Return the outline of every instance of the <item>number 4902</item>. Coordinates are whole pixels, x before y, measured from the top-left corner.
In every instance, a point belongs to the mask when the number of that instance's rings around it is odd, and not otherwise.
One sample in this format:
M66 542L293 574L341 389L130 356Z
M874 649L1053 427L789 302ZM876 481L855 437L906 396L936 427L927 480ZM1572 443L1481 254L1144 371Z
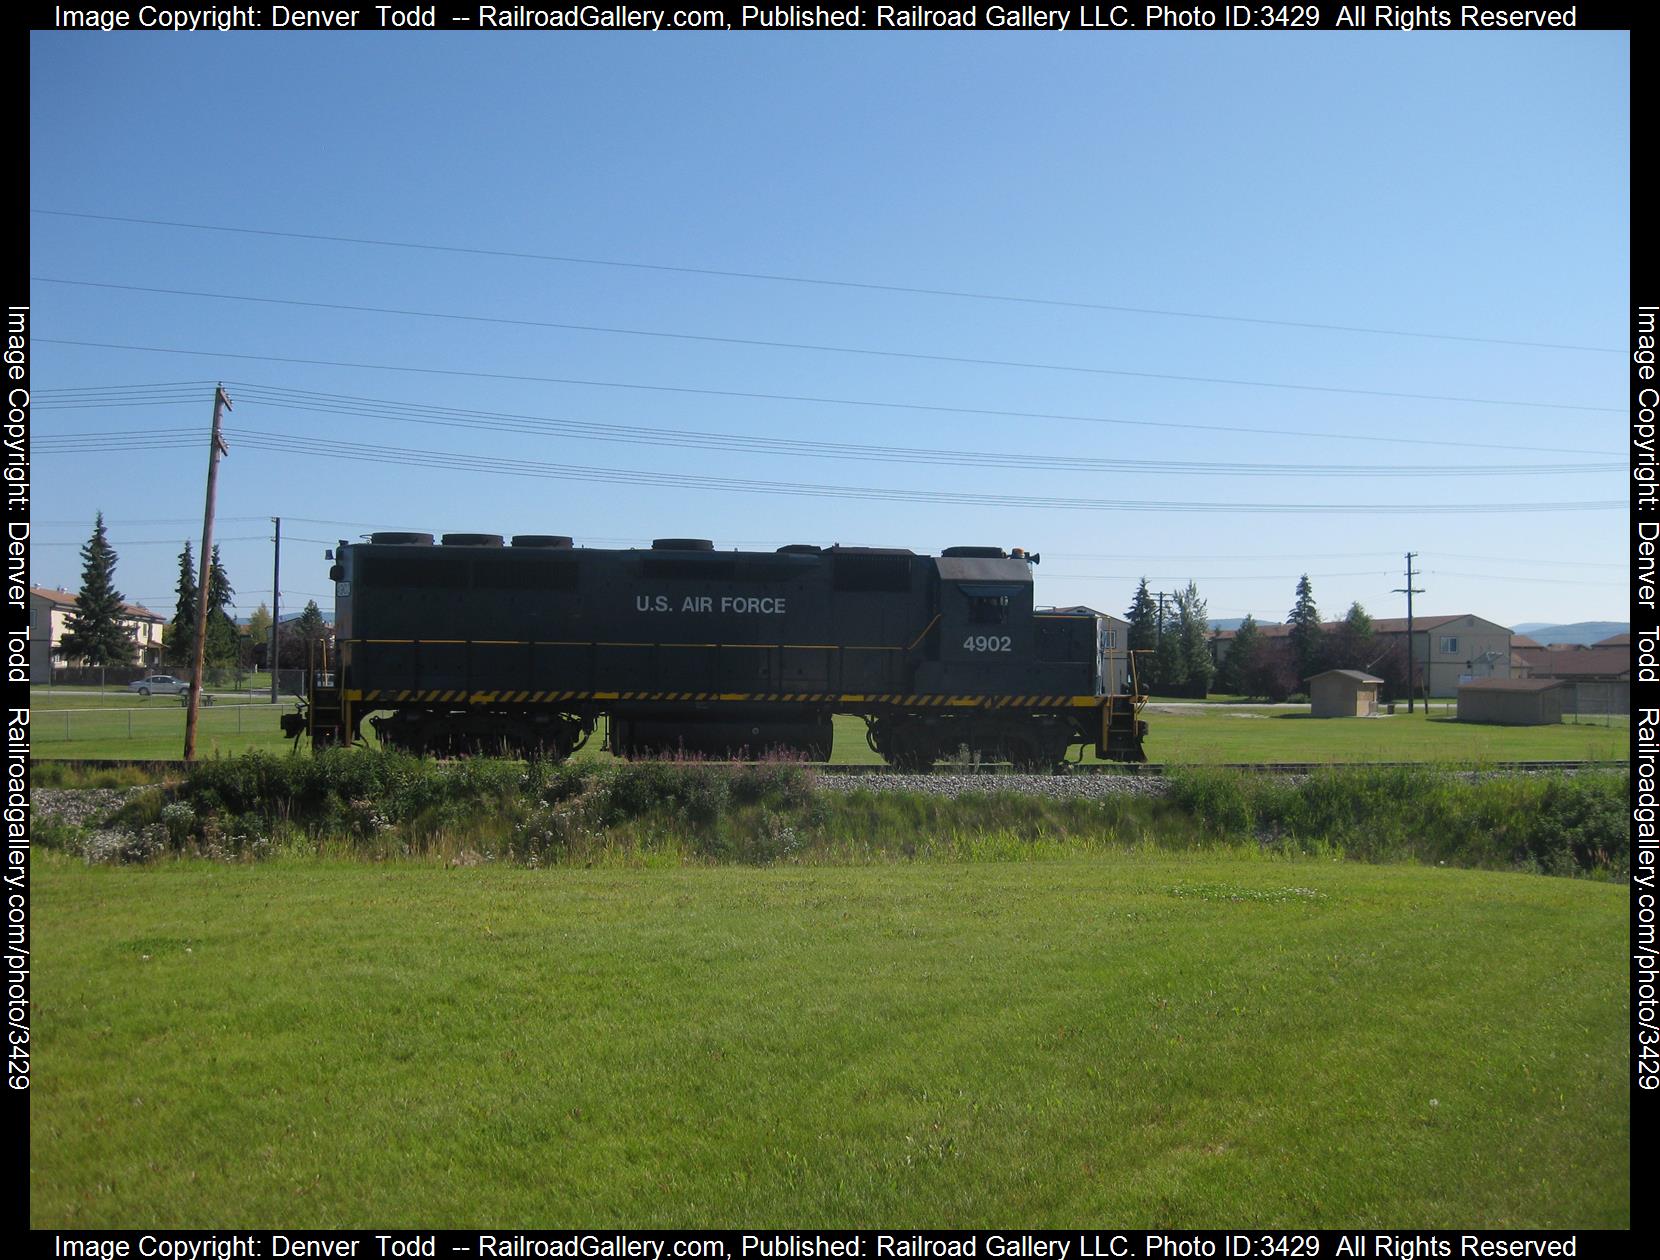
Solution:
M965 650L975 652L1007 652L1012 650L1012 638L1006 635L971 635L966 638L963 645Z

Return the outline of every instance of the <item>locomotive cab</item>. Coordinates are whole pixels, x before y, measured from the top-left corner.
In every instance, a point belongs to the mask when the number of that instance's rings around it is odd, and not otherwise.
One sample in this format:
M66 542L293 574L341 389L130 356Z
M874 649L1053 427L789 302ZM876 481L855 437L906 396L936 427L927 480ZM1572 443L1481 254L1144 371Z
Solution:
M1018 685L1024 668L1030 664L1034 646L1032 577L1026 560L1007 556L1000 548L947 548L937 562L937 666L923 666L917 682L922 689L975 694L1001 694Z

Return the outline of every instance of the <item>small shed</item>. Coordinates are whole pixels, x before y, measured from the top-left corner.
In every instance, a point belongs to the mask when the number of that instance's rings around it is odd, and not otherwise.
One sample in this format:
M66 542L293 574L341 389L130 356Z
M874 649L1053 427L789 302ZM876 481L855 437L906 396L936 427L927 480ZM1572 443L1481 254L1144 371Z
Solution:
M1379 689L1383 679L1356 670L1334 669L1308 678L1311 702L1311 716L1318 718L1368 717L1377 715Z
M1560 680L1535 678L1513 679L1489 678L1459 685L1457 699L1459 721L1492 724L1521 725L1553 725L1561 722L1570 685Z

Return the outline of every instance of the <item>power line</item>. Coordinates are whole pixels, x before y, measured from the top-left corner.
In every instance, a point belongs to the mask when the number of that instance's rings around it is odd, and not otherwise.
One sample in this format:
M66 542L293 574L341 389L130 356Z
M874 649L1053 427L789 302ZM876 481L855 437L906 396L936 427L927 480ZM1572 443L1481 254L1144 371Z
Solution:
M1421 575L1441 575L1507 582L1520 582L1571 585L1622 586L1623 582L1581 581L1570 579L1553 579L1549 578L1486 574L1437 569L1438 570L1421 571Z
M1470 559L1511 564L1542 565L1579 568L1593 567L1623 569L1628 567L1624 564L1611 562L1596 562L1584 560L1560 561L1545 560L1534 557L1503 557L1462 553L1438 552L1434 554L1460 559Z
M30 213L60 217L292 239L602 267L617 268L960 299L997 302L1313 330L1598 353L1620 353L1616 348L1430 332L1313 321L1298 321L1159 308L834 279L773 273L707 268L415 242L194 223L160 219L33 208Z
M1612 413L1621 409L1588 405L1417 393L1361 388L1177 374L1070 364L1047 363L940 354L663 331L337 303L66 279L31 275L32 282L229 301L420 318L483 323L739 346L969 365L1270 389L1469 404Z
M1578 581L1565 579L1515 578L1505 575L1462 573L1434 569L1433 573L1505 582L1520 581L1566 585L1616 588L1625 585L1619 582L1592 580ZM1190 580L1216 583L1234 581L1296 581L1303 573L1246 575L1177 573L1167 570L1166 577L1177 576ZM1068 574L1046 573L1045 578L1084 581L1137 581L1144 576L1154 577L1158 570L1145 574ZM1306 574L1310 577L1335 578L1358 576L1391 577L1387 571L1356 571ZM1421 570L1413 576L1425 576Z
M135 546L166 545L181 546L184 540L174 538L170 539L126 539L112 544L123 548ZM78 547L86 545L81 541L48 541L31 538L30 545L44 547ZM263 542L270 541L267 535L218 539L219 543L248 542L252 541Z
M1361 559L1397 555L1393 552L1287 553L1077 553L1043 549L1043 554L1052 559L1119 560L1153 563L1199 559L1215 563L1280 559L1308 560L1327 559ZM1579 568L1595 567L1619 569L1626 566L1609 562L1541 560L1535 557L1511 557L1440 552L1436 554L1507 564L1544 565ZM377 531L401 527L382 522L284 516L285 520ZM153 518L105 519L111 530L135 525L192 524L190 518ZM768 539L715 539L719 547L776 546L802 541L797 537ZM643 546L649 544L649 535L631 536L588 536L588 543L633 544ZM1462 573L1436 570L1454 575L1501 581L1539 580L1496 574ZM79 527L87 523L78 519L35 521L33 527ZM1051 578L1125 577L1133 581L1138 575L1090 575L1046 573ZM267 520L267 516L233 517L219 516L220 521L243 522ZM289 537L289 540L331 546L339 540ZM1372 570L1309 574L1321 577L1365 575ZM223 541L269 541L269 535L229 539ZM47 542L32 537L33 544L51 546L84 544ZM430 532L406 521L401 528L422 532ZM1229 580L1235 575L1212 575L1204 580ZM1265 575L1292 580L1302 574Z
M118 522L121 525L147 525L190 524L194 523L188 518L136 518ZM86 521L78 519L62 519L60 520L39 520L32 522L32 526L86 526ZM219 516L220 521L243 523L268 519L263 516Z
M647 446L736 451L813 458L934 465L1093 472L1125 472L1140 475L1318 477L1444 477L1550 475L1624 471L1624 463L1587 464L1387 465L1268 464L1220 461L1150 460L863 445L637 426L421 404L281 388L237 384L238 395L245 403L326 415L348 415L404 423L541 436L553 434L580 440ZM75 442L120 436L124 430L55 435ZM187 430L147 430L160 443Z
M228 438L258 449L315 457L323 456L382 465L414 466L553 479L829 498L1094 510L1267 514L1360 514L1375 515L1528 513L1622 508L1625 500L1505 503L1375 504L1224 504L1211 502L1113 500L754 481L742 479L572 465L292 436L249 429L226 429ZM59 439L39 439L35 447L51 453L145 449L145 439L106 438L99 444L58 446Z
M1538 453L1621 456L1622 452L1531 446L1509 443L1480 443L1240 426L1210 425L1176 421L1129 420L1110 417L966 407L820 396L809 396L487 372L471 370L355 362L50 338L35 338L36 344L52 344L155 353L432 375L633 390L761 400L932 412L945 414L1114 425L1165 430L1172 429L1363 442ZM226 381L241 388L249 383Z

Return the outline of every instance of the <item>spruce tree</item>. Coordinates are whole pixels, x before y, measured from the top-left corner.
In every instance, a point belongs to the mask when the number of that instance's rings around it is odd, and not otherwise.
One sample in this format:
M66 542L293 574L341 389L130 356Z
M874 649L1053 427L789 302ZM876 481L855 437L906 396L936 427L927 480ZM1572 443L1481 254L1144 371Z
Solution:
M1127 648L1132 653L1144 652L1148 655L1132 657L1133 677L1138 681L1142 694L1150 692L1157 673L1157 666L1152 655L1157 644L1158 634L1158 608L1148 588L1147 579L1143 576L1126 615L1128 623Z
M1147 578L1143 577L1140 582L1131 605L1126 614L1126 618L1129 624L1128 643L1130 650L1153 650L1157 641L1157 606L1148 588Z
M1207 604L1197 591L1196 584L1190 580L1185 589L1177 594L1175 626L1184 677L1184 693L1201 699L1208 694L1215 667L1208 640L1209 625Z
M176 611L166 630L167 658L176 669L187 670L191 665L196 623L198 591L196 569L190 544L187 540L179 557L180 568L176 584Z
M283 666L287 668L305 668L309 662L320 669L322 660L321 652L309 645L320 643L326 638L326 622L314 599L309 601L299 616L279 626L279 650Z
M1188 679L1188 664L1183 649L1178 622L1171 616L1159 637L1151 659L1153 663L1152 677L1147 690L1169 695L1185 695Z
M81 551L83 562L82 586L67 620L66 629L59 646L63 657L94 666L132 664L138 654L134 628L124 620L126 616L123 597L113 584L117 555L108 542L106 529L99 511L91 538Z
M325 636L325 621L315 600L308 600L306 607L294 623L295 636L303 643L321 641Z
M219 548L215 543L210 560L207 601L208 615L205 662L212 667L227 667L235 664L238 656L238 632L229 610L234 593L222 564Z
M1288 616L1290 644L1300 683L1317 671L1321 652L1322 629L1308 574L1300 577L1296 590L1296 601Z

